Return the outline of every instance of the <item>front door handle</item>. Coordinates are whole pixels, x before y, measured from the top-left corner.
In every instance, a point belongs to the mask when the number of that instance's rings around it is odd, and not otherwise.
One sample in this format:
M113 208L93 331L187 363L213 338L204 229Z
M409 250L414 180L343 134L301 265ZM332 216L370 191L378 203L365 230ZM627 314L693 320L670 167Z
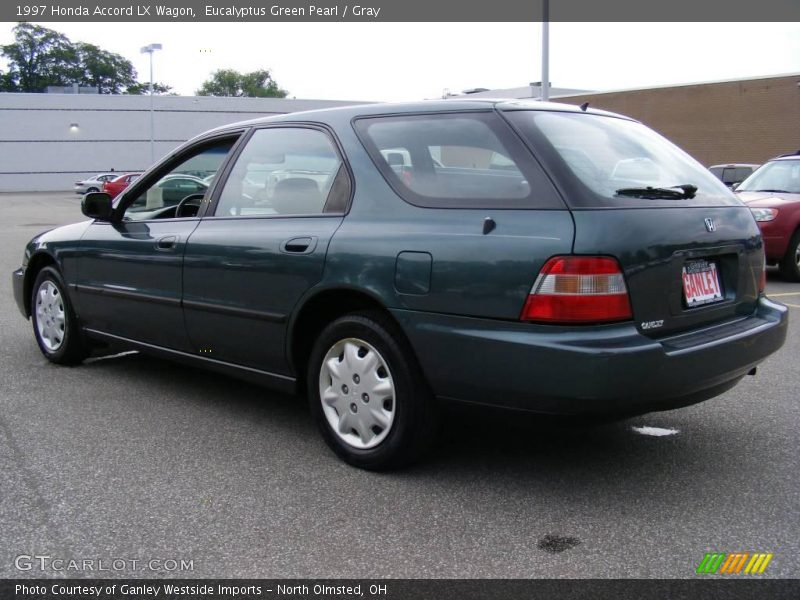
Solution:
M304 237L293 238L282 243L280 248L282 252L296 254L308 254L313 252L316 246L317 238L315 237L304 236Z
M178 236L174 235L169 235L161 237L157 240L156 245L157 250L169 250L174 249L176 245L178 240Z

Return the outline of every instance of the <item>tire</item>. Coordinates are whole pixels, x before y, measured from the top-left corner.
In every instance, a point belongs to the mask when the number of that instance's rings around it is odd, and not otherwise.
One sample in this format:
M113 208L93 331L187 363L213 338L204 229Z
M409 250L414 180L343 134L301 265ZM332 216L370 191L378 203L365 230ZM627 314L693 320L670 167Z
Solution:
M353 466L369 470L388 470L408 465L421 457L435 439L438 411L434 398L425 381L415 357L398 326L380 311L364 311L343 316L326 327L318 337L310 356L307 377L307 388L311 412L328 446L342 459Z
M91 187L85 192L88 193L97 192L101 191L99 189L95 187Z
M41 351L48 360L56 364L69 365L79 364L88 356L89 352L67 293L67 289L59 272L54 267L44 267L39 271L32 287L31 304L31 319L35 338Z
M779 263L779 267L782 278L788 281L795 282L800 282L800 228L791 237L786 253Z

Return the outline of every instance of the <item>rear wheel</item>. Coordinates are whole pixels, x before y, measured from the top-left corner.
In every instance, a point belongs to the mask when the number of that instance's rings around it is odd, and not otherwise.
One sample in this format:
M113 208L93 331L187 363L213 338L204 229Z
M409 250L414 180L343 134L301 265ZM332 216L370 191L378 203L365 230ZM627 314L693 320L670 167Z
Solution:
M780 272L783 278L789 281L797 282L800 281L800 228L791 237L786 253L779 263Z
M98 192L99 192L99 189L96 187L90 187L89 189L88 187L87 193Z
M339 457L357 467L373 470L382 470L399 467L414 461L429 447L435 436L437 418L435 402L425 383L415 358L396 325L378 311L366 311L341 317L329 325L318 338L309 361L307 385L311 411L326 442Z
M80 363L88 354L87 347L83 339L71 304L66 292L66 287L58 271L51 267L44 267L38 274L34 283L31 300L31 315L34 334L41 351L47 359L54 363L71 365Z

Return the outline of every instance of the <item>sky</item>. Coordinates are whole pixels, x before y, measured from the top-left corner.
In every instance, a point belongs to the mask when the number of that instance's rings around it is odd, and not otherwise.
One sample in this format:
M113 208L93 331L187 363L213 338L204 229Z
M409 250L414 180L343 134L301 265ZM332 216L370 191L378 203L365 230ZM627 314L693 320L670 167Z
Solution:
M124 56L133 62L141 82L149 79L148 57L139 48L150 43L163 43L163 49L154 56L155 80L172 86L180 95L192 95L214 69L229 68L244 71L267 68L292 98L377 101L402 101L441 97L445 89L454 94L473 87L497 88L520 87L541 79L541 23L241 23L39 23L66 34L72 41L85 41ZM551 23L550 28L550 79L553 86L594 90L610 90L751 77L800 72L800 23ZM0 44L11 43L13 23L0 23Z

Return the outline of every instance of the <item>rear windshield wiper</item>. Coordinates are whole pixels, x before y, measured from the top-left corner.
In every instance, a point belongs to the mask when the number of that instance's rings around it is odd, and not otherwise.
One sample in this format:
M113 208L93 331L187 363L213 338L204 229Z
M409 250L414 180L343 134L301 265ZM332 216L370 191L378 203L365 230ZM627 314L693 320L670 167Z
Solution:
M792 193L787 190L775 189L761 189L759 190L736 190L739 191L764 192L769 193Z
M641 187L621 188L616 190L616 195L636 197L647 199L693 199L698 188L691 184L684 184L668 187L651 187L653 186Z

